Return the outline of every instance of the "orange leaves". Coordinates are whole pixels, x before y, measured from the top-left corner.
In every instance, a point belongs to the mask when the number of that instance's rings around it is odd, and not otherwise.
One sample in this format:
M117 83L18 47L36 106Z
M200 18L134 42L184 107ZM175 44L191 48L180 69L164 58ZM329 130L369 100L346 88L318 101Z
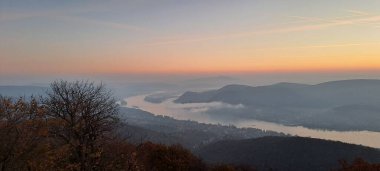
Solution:
M32 163L33 157L38 157L41 153L43 141L42 140L46 135L47 128L43 121L44 121L43 115L38 115L37 112L40 108L37 104L37 100L33 99L30 101L26 101L23 97L13 102L13 99L0 97L0 164L3 169L18 170L23 168Z
M360 158L356 158L352 163L348 163L347 161L340 161L341 168L336 171L380 171L380 164L372 164L367 162Z
M141 144L137 149L138 158L142 163L144 167L148 170L174 170L172 171L179 170L204 170L205 168L204 164L195 156L189 151L185 149L179 145L173 145L169 146L147 142L148 143Z

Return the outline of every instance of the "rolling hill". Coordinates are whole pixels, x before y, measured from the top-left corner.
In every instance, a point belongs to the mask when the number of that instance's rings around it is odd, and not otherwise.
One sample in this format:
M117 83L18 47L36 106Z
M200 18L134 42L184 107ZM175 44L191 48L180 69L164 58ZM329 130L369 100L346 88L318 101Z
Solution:
M351 80L335 81L312 85L289 83L282 83L265 86L259 86L255 87L243 85L229 85L225 86L220 89L203 92L187 92L174 101L178 103L205 103L218 101L233 104L240 104L252 106L256 105L269 106L282 106L305 107L330 107L349 104L380 104L380 80L362 80Z
M240 165L247 165L256 167L260 170L265 170L271 168L277 170L291 170L295 171L300 170L307 170L311 171L328 170L339 166L338 160L344 160L351 161L358 157L362 158L370 162L380 162L380 150L362 146L354 145L338 142L310 138L292 137L264 137L254 139L221 141L210 144L200 149L197 153L204 161L211 163L228 163Z
M15 97L21 97L19 96L25 97L29 97L33 95L35 96L42 95L43 95L48 88L47 87L35 86L0 86L0 95L4 96Z
M245 108L234 110L227 109L211 110L205 112L215 117L219 117L228 116L228 117L247 118L292 125L299 125L307 127L326 129L345 130L359 130L380 131L380 125L376 124L380 122L380 80L359 79L357 80L347 80L327 82L313 85L290 83L282 83L265 86L259 86L255 87L243 85L228 85L216 90L201 92L186 92L174 101L177 103L198 103L221 102L231 104L242 104Z

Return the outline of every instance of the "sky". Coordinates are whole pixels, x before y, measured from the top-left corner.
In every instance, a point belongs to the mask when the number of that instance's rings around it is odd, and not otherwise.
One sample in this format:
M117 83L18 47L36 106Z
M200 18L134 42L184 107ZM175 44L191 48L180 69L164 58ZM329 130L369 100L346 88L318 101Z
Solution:
M73 0L58 1L54 0L0 0L0 77L4 79L15 76L25 77L30 76L126 74L198 74L249 73L344 73L348 75L360 72L380 76L380 0L318 0L313 1L297 0L126 0L86 0L81 1Z

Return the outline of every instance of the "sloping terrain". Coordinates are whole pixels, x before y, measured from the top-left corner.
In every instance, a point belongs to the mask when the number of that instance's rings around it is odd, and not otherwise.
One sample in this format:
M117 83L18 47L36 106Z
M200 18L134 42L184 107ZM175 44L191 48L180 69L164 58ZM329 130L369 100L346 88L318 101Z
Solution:
M288 83L282 83L266 86L253 87L244 85L229 85L217 90L213 90L204 92L187 92L174 101L177 103L197 103L220 102L231 104L242 104L245 108L237 109L213 109L205 112L216 117L225 117L248 118L292 125L299 125L307 127L315 128L339 130L359 130L380 131L380 125L376 124L380 122L380 80L362 80L351 80L335 81L312 85Z
M233 140L221 141L210 144L200 149L197 153L199 156L207 162L214 163L229 163L233 164L254 166L260 169L267 169L269 168L281 170L328 170L339 166L339 160L344 160L351 161L356 158L360 157L370 162L380 162L380 152L378 149L332 141L311 138L291 137L263 137L261 138L242 140Z

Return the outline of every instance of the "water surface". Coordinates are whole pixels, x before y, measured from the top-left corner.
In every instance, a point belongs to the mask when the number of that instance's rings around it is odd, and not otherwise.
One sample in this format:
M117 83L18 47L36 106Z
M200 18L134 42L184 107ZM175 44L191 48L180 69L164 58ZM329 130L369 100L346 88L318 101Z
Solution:
M297 136L317 138L329 140L340 141L355 144L373 147L380 148L380 132L364 131L332 131L312 129L299 126L287 126L271 122L260 121L251 119L237 120L218 120L214 117L210 117L206 112L210 107L217 108L239 108L239 105L231 105L219 102L207 103L178 104L173 102L176 98L171 98L161 103L157 104L144 101L144 98L148 95L140 95L131 97L125 99L127 102L127 107L137 107L148 112L158 115L170 116L171 117L180 120L193 120L202 123L206 123L228 125L234 125L240 128L247 127L278 132Z

